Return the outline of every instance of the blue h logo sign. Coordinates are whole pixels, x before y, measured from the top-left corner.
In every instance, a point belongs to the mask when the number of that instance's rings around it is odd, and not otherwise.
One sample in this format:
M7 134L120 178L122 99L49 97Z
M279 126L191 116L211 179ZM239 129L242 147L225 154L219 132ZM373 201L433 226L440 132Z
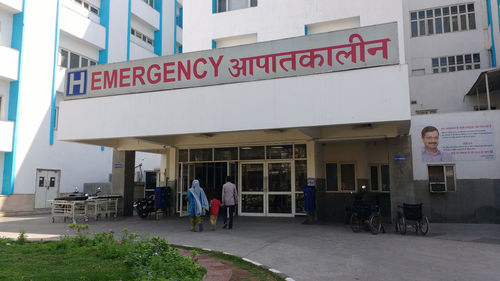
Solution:
M83 71L78 71L68 72L67 81L66 95L69 96L78 95L82 95L86 94L87 70L81 70Z

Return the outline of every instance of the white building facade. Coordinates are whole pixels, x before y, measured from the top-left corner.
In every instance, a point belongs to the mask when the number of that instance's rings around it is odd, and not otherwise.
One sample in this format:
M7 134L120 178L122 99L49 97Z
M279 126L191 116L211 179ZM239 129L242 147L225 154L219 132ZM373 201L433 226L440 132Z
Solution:
M186 1L62 1L52 23L60 56L70 69L64 80L63 69L56 68L55 99L58 109L46 108L57 121L54 142L62 145L89 144L97 155L84 163L99 163L100 171L113 172L112 192L124 195L126 213L131 214L134 168L144 157L135 155L136 150L161 156L158 183L173 188L172 211L183 216L186 211L185 196L192 180L198 178L210 197L218 196L226 175L232 177L239 190L238 214L254 216L293 216L305 213L303 186L314 185L316 192L316 212L320 219L343 220L354 193L366 185L370 200L380 206L385 217L394 216L399 204L423 202L425 211L433 221L498 221L498 163L495 149L498 145L498 93L480 90L478 77L497 65L499 22L498 3L493 0L383 1L196 0ZM440 133L439 150L453 155L453 162L422 162L422 128L433 125ZM386 56L382 49L369 51L366 43L389 38ZM5 122L4 130L13 132L12 148L16 146L16 122ZM18 79L13 71L3 74L9 82ZM283 62L277 59L284 54L293 56ZM79 64L71 66L73 56L78 58ZM331 57L319 51L331 50ZM315 68L316 59L324 64ZM99 9L98 17L92 9ZM89 67L82 62L87 58ZM371 63L367 58L379 60Z
M87 71L87 90L93 88L92 98L72 97L61 103L59 139L113 147L121 151L149 149L163 154L160 181L175 190L174 210L181 215L187 210L184 198L192 180L197 178L210 196L218 196L226 175L233 178L239 189L238 214L256 216L292 216L304 213L303 187L309 184L316 186L318 215L323 218L336 217L343 220L346 200L363 185L371 185L374 197L383 207L383 213L391 215L391 186L398 183L397 165L408 165L408 161L394 164L393 158L400 155L397 147L407 145L399 139L408 135L411 116L410 112L408 70L405 58L403 6L398 0L379 3L363 2L363 9L356 3L346 4L339 1L213 1L190 1L184 3L183 46L184 54L155 60L143 60L97 68L79 69L74 71ZM299 68L299 63L307 64L303 57L296 56L297 72L280 69L286 64L275 63L278 70L256 71L237 78L226 73L233 70L224 63L247 56L269 56L330 46L321 35L339 40L335 47L359 41L352 34L361 34L366 43L389 37L388 64L383 52L368 52L356 45L357 64L339 71L344 62L324 71L309 70L312 66ZM215 75L211 67L222 65L216 80L187 79L188 60L205 68L192 70L191 76ZM82 93L75 83L79 78L70 73L69 94ZM143 83L138 77L149 71L162 76L162 83L154 81L156 76L146 76L152 81ZM127 171L127 154L113 162ZM90 110L100 113L83 119L77 117ZM119 76L121 86L114 86L113 73ZM378 58L382 63L368 64L368 57ZM124 173L125 197L130 186ZM319 42L311 47L304 47L303 42ZM321 53L323 62L327 66L328 56ZM121 173L120 168L113 168L113 175ZM165 86L168 81L175 86Z
M499 146L499 127L500 113L497 109L500 99L495 84L498 79L490 73L486 81L484 73L498 67L497 55L499 50L499 2L494 0L476 1L451 1L406 1L405 24L405 43L410 75L410 90L412 114L412 124L411 128L414 189L411 193L415 202L423 202L426 211L434 221L469 222L500 222L500 205L498 187L500 183L500 164L496 155L496 150ZM422 161L422 130L427 126L433 126L439 130L439 149L452 155L453 159L443 163L429 162ZM487 83L490 91L485 91Z
M181 21L182 2L165 0L148 1L136 0L125 1L93 0L57 0L48 1L18 0L0 1L0 117L0 179L2 194L0 198L0 213L12 213L35 212L51 206L46 202L62 193L74 192L77 187L81 193L85 183L108 182L112 169L113 148L59 141L59 106L64 90L64 76L67 69L177 53L182 47L182 34ZM151 168L156 165L149 155L139 155L139 159ZM79 118L95 114L92 110ZM157 160L159 169L160 156L154 156Z

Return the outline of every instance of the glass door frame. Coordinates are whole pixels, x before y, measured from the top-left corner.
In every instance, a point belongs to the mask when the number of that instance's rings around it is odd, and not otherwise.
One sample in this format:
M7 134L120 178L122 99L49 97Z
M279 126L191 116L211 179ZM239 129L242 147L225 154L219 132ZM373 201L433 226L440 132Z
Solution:
M180 217L183 217L188 215L188 210L183 210L184 204L184 198L187 196L188 188L190 186L186 186L184 182L184 169L183 168L186 164L188 173L185 177L188 178L187 180L189 183L189 164L191 163L178 163L179 173L179 177L177 189L176 193L177 197L177 204L178 208L177 208L176 212L178 212Z
M295 183L294 179L295 173L295 165L292 159L280 160L256 160L240 161L238 175L239 179L237 188L239 193L238 200L238 215L242 216L271 217L295 217ZM269 164L273 164L276 163L290 163L290 179L291 187L290 191L269 191ZM263 164L263 191L250 191L242 192L243 175L242 165L247 164ZM291 213L269 213L269 195L289 195L291 202ZM242 212L242 200L244 194L249 195L263 195L263 213L256 213Z
M266 197L265 193L266 187L266 168L265 161L261 160L252 160L248 161L240 161L239 164L238 175L239 179L237 189L238 187L238 216L250 216L261 217L266 216ZM263 191L242 191L243 187L243 174L242 165L250 165L252 164L262 164L263 170L262 169L263 177ZM263 201L263 213L258 213L242 212L242 205L243 195L262 195Z
M231 169L234 167L234 163L238 163L238 161L229 160L223 161L189 162L177 162L178 176L179 176L178 181L176 193L176 211L180 217L187 216L188 214L188 209L184 210L185 198L186 197L192 181L194 178L194 165L202 163L226 163L226 171L227 175L232 175L234 171ZM184 175L185 171L187 170L187 175ZM235 168L240 168L237 164ZM185 170L182 167L186 166ZM236 171L237 175L238 173L237 169ZM185 178L187 182L185 184ZM212 200L209 197L208 200ZM225 182L225 179L222 180ZM219 187L222 188L222 185Z
M265 189L266 193L266 216L271 217L294 217L295 215L295 173L295 169L294 160L290 159L285 159L281 160L267 160L265 167L266 179L265 177L266 185ZM286 163L290 164L290 191L269 191L269 164L278 164L280 163ZM269 209L269 195L289 195L291 202L291 213L271 213Z

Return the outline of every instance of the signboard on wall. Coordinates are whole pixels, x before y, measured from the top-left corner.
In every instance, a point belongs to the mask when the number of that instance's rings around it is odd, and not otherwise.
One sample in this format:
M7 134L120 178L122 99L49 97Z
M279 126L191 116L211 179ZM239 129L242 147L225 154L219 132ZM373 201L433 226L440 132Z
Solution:
M491 160L495 160L494 133L492 124L489 122L477 122L479 123L459 124L442 124L440 127L440 138L442 142L442 150L451 154L455 162L456 161Z
M65 81L65 99L75 99L175 89L233 83L316 74L395 64L399 63L398 37L397 22L385 24L337 31L225 48L138 60L120 63L108 64L68 70Z
M499 163L496 157L496 149L500 144L498 137L500 125L500 115L498 111L477 111L471 112L419 115L412 116L410 135L411 133L413 174L415 180L429 180L429 166L439 166L443 165L454 166L454 175L458 179L498 178Z
M417 131L421 133L414 137L414 142L420 145L420 160L425 163L444 162L449 162L487 160L495 160L494 133L492 122L484 122L464 123L444 123L426 124L420 125Z

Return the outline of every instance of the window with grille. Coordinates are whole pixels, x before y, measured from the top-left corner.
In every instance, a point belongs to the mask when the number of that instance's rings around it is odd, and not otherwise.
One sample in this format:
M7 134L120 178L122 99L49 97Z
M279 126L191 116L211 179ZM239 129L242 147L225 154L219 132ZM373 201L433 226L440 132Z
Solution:
M96 15L99 16L99 8L93 5L88 1L82 0L75 0L73 1L82 6L87 10Z
M216 12L219 13L234 10L242 9L252 7L256 7L258 2L258 0L217 0L217 7Z
M153 44L154 40L153 39L147 36L141 32L133 28L131 28L131 35L135 36L146 43L152 46L153 46L154 42Z
M374 192L389 192L390 190L389 165L385 164L373 164L375 165L370 165L370 190Z
M433 73L453 72L457 71L477 69L480 69L481 65L480 64L480 53L474 53L472 54L465 54L449 56L438 57L432 58L432 69Z
M455 174L455 166L451 164L446 165L428 165L428 173L430 192L452 192L456 191Z
M75 68L91 66L98 64L96 63L98 62L89 58L62 48L59 51L59 56L58 65L65 68Z
M355 163L326 163L326 172L325 170L326 178L326 191L345 192L356 191Z
M466 4L462 4L443 7L432 8L423 10L413 11L410 12L411 33L411 37L418 37L453 32L472 30L476 29L476 24L474 3L468 3Z
M154 8L154 0L142 0L150 6Z

